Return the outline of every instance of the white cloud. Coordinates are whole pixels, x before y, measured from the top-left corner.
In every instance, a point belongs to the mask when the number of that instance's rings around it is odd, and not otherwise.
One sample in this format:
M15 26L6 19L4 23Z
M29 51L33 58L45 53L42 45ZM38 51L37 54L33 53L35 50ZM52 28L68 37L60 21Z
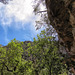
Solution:
M31 23L30 28L33 34L32 36L35 35L41 31L37 30L39 31L35 31L35 20L36 20L41 18L37 17L37 19L36 18L33 12L33 6L32 8L33 2L35 0L11 0L13 1L8 1L10 2L6 5L5 5L1 3L0 4L0 22L5 29L7 25L8 26L11 26L13 24L13 28L14 27L17 29L21 29L19 28L25 29L28 22L30 22ZM5 30L6 36L6 40L7 38L7 33ZM14 24L12 23L16 23ZM43 7L42 8L43 10Z
M12 24L14 20L16 24L14 26L19 29L20 28L26 29L23 27L25 27L27 22L31 22L33 26L34 25L36 24L33 22L36 22L34 21L38 19L40 20L40 17L38 16L36 16L38 18L36 19L35 20L35 15L34 15L33 11L33 7L32 7L34 0L11 0L13 1L8 1L10 2L6 5L5 5L1 3L0 4L0 21L4 27L6 25L7 26L11 26L12 25L11 22ZM40 10L44 10L46 8L41 5L39 6L43 9ZM22 23L20 24L20 26L18 22Z
M2 28L3 26L5 33L5 37L4 35L5 39L5 40L7 43L11 40L9 39L8 38L8 27L15 27L15 29L24 29L25 30L27 25L28 25L29 21L31 23L30 26L28 26L30 30L31 31L31 35L27 35L25 32L24 37L24 39L29 39L31 41L33 37L34 37L41 32L42 29L36 31L35 26L35 22L36 20L40 20L40 16L36 16L36 18L33 12L33 6L32 8L33 2L31 2L35 0L13 0L11 1L6 5L5 5L1 3L0 4L0 23L2 24ZM43 8L41 5L42 9L43 11Z
M17 22L18 21L27 21L33 16L32 11L33 13L32 2L31 4L32 0L14 0L10 2L6 7L6 11L7 13L6 14L11 17L14 16Z
M34 13L33 13L32 0L13 0L9 2L9 4L5 5L2 4L2 3L0 3L0 19L1 19L1 23L2 23L2 25L7 25L7 26L10 26L12 22L14 20L15 22L22 22L22 24L21 24L22 27L24 25L24 23L26 23L26 22L31 22L34 16ZM23 25L22 24L23 24Z

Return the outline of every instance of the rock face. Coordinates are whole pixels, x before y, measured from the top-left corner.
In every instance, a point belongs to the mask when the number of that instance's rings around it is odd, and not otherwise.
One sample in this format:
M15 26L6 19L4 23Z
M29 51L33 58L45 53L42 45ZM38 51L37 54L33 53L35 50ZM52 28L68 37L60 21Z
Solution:
M67 52L70 58L68 59L72 59L69 61L74 61L72 63L70 62L71 63L70 66L72 69L73 73L75 73L74 69L75 65L74 62L75 64L75 0L45 0L47 9L48 17L50 21L50 24L54 27L58 34L60 39L60 43L66 47L66 49L65 49Z

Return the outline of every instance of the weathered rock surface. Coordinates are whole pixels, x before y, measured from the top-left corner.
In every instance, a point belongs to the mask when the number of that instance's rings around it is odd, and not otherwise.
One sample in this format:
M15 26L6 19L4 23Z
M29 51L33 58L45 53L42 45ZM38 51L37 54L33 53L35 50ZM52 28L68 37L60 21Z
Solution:
M45 0L47 9L48 17L50 21L50 23L56 30L59 36L61 44L65 46L66 47L65 51L66 50L70 58L69 57L70 63L69 62L70 66L71 67L72 67L73 74L74 72L75 74L75 69L74 71L75 65L75 0Z

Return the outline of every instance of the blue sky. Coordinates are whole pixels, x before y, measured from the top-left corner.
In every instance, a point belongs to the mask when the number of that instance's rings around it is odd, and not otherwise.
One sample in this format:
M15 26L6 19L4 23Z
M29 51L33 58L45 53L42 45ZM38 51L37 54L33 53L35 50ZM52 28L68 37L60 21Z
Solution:
M2 25L0 25L0 44L5 45L9 44L7 43L11 41L10 40L14 39L15 38L17 39L15 40L24 41L33 41L34 36L36 39L38 33L39 34L41 31L41 29L37 31L35 29L33 25L34 30L33 31L30 27L32 26L31 23L26 23L26 25L25 29L21 28L20 29L16 29L16 28L12 26L10 27L4 26L6 27L2 27ZM11 23L14 24L15 24L15 22Z
M40 19L40 17L36 17L33 12L33 9L31 1L33 0L12 0L14 1L10 1L8 5L3 5L5 4L0 3L0 44L2 44L4 46L8 44L12 39L16 38L16 40L23 41L28 41L26 40L31 41L33 41L34 36L36 39L38 33L39 34L43 28L41 28L41 29L36 31L35 25L35 21L39 19Z

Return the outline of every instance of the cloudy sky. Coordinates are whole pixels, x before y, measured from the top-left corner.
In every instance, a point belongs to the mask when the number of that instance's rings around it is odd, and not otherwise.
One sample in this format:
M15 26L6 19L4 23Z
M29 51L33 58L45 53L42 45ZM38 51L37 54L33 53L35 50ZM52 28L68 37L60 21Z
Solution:
M34 15L33 10L33 6L32 8L33 3L32 0L13 0L8 3L10 4L5 5L2 3L0 3L0 44L5 45L7 45L9 41L15 38L20 41L26 41L24 40L28 41L26 40L33 41L33 38L37 36L37 34L39 34L43 28L41 28L41 29L36 31L35 25L35 21L37 17Z

